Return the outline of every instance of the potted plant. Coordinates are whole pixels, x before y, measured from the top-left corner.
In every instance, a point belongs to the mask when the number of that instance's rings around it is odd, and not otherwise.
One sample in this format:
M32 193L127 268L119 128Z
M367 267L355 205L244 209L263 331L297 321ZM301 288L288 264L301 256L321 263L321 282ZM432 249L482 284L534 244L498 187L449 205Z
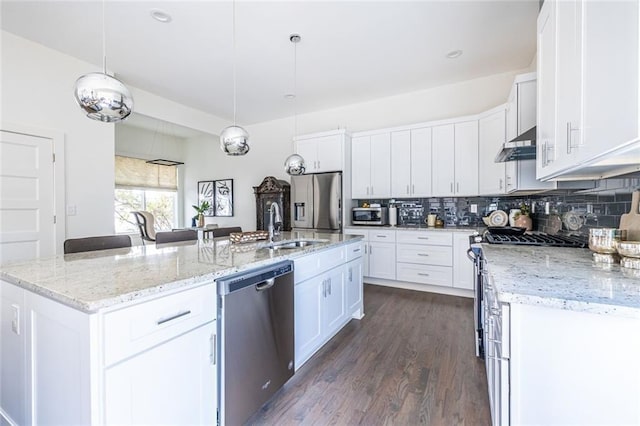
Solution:
M197 212L198 223L197 227L204 227L204 213L209 210L210 206L209 202L205 200L198 206L199 205L192 205L192 206Z
M524 228L528 231L532 230L532 220L530 216L530 206L523 203L520 207L520 212L516 215L514 223L515 226Z

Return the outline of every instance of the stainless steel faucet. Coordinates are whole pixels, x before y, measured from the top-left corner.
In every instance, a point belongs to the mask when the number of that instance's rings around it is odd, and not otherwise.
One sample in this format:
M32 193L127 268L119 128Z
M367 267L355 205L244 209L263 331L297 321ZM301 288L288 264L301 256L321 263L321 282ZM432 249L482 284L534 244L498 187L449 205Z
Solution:
M282 224L282 218L281 218L279 205L275 201L271 205L269 212L269 222L268 226L269 240L273 242L275 236L280 235L280 227Z

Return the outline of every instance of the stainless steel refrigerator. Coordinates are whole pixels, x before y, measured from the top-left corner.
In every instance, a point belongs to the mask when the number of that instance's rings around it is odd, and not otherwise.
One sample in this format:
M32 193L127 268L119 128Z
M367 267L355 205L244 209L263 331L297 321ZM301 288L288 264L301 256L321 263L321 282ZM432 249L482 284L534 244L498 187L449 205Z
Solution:
M291 177L291 188L292 228L297 229L311 229L329 231L341 231L342 227L341 219L342 215L341 207L342 193L342 172L333 172L295 176Z

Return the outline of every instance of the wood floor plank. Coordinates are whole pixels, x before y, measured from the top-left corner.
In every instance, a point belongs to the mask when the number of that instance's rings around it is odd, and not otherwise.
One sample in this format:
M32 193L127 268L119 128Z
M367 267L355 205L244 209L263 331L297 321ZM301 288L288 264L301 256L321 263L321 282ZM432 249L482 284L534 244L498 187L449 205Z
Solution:
M474 356L473 303L471 299L370 285L365 285L365 316L361 321L353 320L304 365L285 386L249 420L248 424L261 425L469 425L477 426L490 425L490 418L486 378L483 362Z

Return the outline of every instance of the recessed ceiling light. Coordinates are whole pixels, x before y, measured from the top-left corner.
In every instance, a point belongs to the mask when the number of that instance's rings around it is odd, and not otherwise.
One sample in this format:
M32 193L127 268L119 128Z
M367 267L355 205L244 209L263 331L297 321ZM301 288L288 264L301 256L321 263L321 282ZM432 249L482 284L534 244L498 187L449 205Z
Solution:
M286 99L293 99L297 96L294 94L285 94L284 97Z
M159 9L152 9L150 12L151 17L159 22L163 23L167 23L171 22L172 18L168 13Z
M454 59L459 57L463 54L462 50L453 50L446 54L446 58L450 59Z

